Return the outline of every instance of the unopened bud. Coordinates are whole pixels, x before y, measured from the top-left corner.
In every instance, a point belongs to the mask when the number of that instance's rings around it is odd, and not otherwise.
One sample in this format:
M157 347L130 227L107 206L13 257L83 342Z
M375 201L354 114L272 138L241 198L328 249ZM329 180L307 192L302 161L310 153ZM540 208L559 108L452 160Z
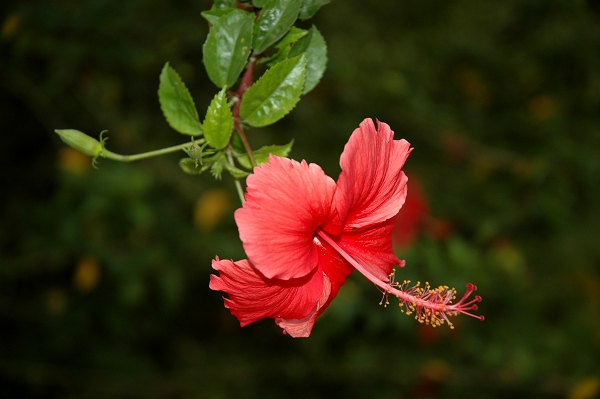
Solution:
M94 138L85 134L85 133L72 129L57 129L55 131L60 137L63 142L75 149L89 156L96 157L103 151L103 146L101 142Z

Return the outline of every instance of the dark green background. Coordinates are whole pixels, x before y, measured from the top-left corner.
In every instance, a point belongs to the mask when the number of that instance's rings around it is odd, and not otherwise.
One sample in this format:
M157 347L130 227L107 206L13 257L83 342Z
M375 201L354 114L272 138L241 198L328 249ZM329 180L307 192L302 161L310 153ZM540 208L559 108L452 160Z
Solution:
M353 275L307 339L291 339L268 319L242 329L223 306L220 293L208 290L211 259L244 257L232 214L236 199L232 180L183 175L176 163L183 153L126 165L100 160L100 170L69 168L55 128L76 128L94 136L108 128L110 150L128 154L182 143L187 139L168 128L157 101L158 75L167 60L183 76L202 114L218 89L208 81L200 52L208 29L199 12L210 7L210 1L116 0L8 0L0 5L3 27L0 48L0 398L466 398L595 398L600 384L600 206L600 9L597 2L581 0L482 0L476 1L334 0L313 18L329 45L329 66L322 81L286 118L272 126L247 132L253 147L297 141L290 157L317 163L336 179L339 156L352 130L367 116L383 120L416 148L405 167L421 180L433 217L451 222L451 233L443 239L426 230L410 248L397 249L408 265L397 276L456 286L461 293L467 281L477 284L484 299L479 311L485 322L459 316L454 330L425 328L394 308L379 307L380 293L359 275ZM213 229L201 229L193 223L195 200L216 186L228 189L233 206ZM79 262L88 256L96 260L101 276L87 292L72 282Z

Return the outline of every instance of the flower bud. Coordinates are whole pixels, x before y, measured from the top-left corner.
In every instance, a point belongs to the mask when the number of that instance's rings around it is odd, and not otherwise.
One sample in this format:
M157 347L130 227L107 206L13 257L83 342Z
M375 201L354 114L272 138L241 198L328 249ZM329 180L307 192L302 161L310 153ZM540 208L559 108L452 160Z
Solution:
M96 157L103 151L103 144L94 138L74 129L57 129L55 131L60 137L63 142L75 149L89 156Z

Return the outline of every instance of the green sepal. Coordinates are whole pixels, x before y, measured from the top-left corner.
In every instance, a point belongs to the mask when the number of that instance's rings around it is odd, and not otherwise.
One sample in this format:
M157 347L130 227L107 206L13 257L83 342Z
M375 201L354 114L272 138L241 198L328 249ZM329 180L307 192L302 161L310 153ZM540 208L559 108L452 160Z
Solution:
M226 90L224 87L213 99L208 107L204 123L204 135L209 145L217 149L222 149L228 145L231 135L233 127L233 119L232 114L227 102Z
M327 65L327 46L323 37L316 27L313 25L308 32L308 34L296 42L292 47L289 53L288 57L292 57L304 53L306 56L307 69L305 82L302 95L311 91L318 83L322 77Z
M215 162L219 161L221 158L225 159L222 152L213 153L212 151L207 151L202 153L202 155L208 155L207 157L203 158L190 157L181 159L179 163L180 168L186 173L194 175L198 175L207 170L212 168ZM204 149L205 145L201 148Z
M188 148L184 148L184 152L186 152L190 158L191 158L202 163L202 148L193 142Z
M158 93L161 109L168 123L172 128L180 133L192 136L198 136L202 134L202 128L194 102L187 88L175 70L167 62L163 68L160 75L160 81Z
M201 174L203 171L207 170L209 165L205 163L201 163L194 159L190 158L184 158L179 161L179 166L185 173L195 175Z
M254 34L252 40L252 47L257 54L261 53L271 45L276 42L285 35L297 19L300 8L301 0L267 0L254 26Z
M332 0L302 0L302 2L298 18L304 20L308 19L314 16L319 9L324 5L328 4Z
M196 142L192 141L189 146L182 150L192 159L196 161L196 165L197 164L203 165L203 155L210 155L214 153L213 151L205 151L205 149L209 144L206 142L200 146Z
M222 172L224 167L226 166L227 162L225 155L222 151L216 153L213 157L211 157L209 162L210 166L211 174L215 179L220 180L222 176Z
M271 154L283 157L286 157L290 152L294 143L294 139L287 144L283 145L275 145L265 146L253 152L254 157L256 161L257 165L267 162L269 155ZM252 165L247 154L244 153L237 156L236 158L239 164L243 167L248 169L252 169Z
M303 53L302 55L282 61L265 72L265 74L247 90L240 105L240 117L252 126L257 127L265 126L273 123L280 119L292 110L298 101L302 92L305 78L306 68L305 57Z
M219 18L210 29L207 39L203 47L203 59L207 73L212 82L219 88L225 87L231 87L237 80L244 68L251 50L252 34L254 23L254 14L239 9L235 9Z
M209 10L208 10L201 12L201 16L204 18L212 25L216 24L221 17L225 15L230 13L235 10L235 8L215 9L217 8Z

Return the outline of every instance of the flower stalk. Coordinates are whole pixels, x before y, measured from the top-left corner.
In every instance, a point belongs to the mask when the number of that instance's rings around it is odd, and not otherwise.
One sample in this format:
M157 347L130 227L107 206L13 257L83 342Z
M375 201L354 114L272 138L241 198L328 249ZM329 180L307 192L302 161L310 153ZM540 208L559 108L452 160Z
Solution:
M187 142L182 144L161 149L137 154L129 155L124 155L115 153L108 150L104 148L99 155L105 158L117 161L124 162L131 162L139 160L162 155L175 152L189 148L191 146L205 143L205 139L202 138L191 142Z

